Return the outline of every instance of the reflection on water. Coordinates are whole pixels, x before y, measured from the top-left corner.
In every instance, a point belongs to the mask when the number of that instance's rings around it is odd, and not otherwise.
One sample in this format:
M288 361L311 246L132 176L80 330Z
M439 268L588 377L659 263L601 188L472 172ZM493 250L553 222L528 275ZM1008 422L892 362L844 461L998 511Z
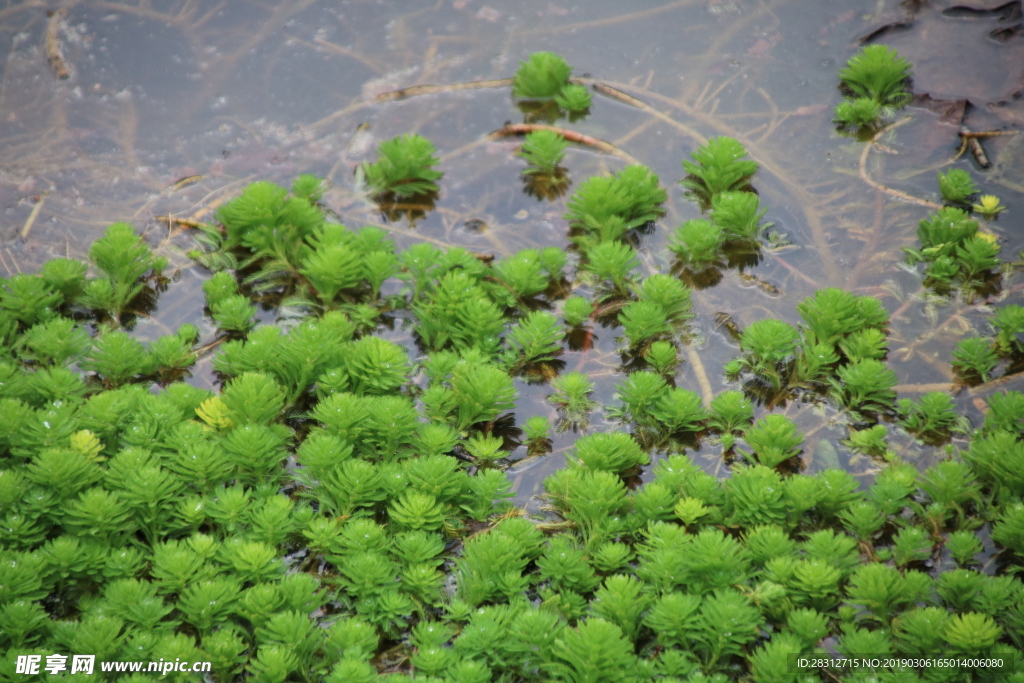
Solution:
M376 96L418 84L449 84L507 78L532 51L557 50L582 74L609 88L595 91L589 118L560 124L607 143L654 169L669 192L668 215L641 241L645 273L672 267L666 237L674 226L701 213L680 188L681 160L711 135L729 135L741 140L761 166L755 184L771 219L791 245L769 250L757 266L688 274L695 288L691 344L676 378L677 386L698 387L700 363L715 392L727 386L720 369L738 348L721 316L741 327L769 315L795 323L795 304L819 286L837 286L879 298L894 315L889 360L908 396L949 382L948 349L982 314L964 304L920 301L920 277L896 268L927 210L870 188L860 176L916 196L936 200L935 171L946 166L960 144L956 128L925 109L911 109L912 122L885 136L877 150L836 134L830 121L839 68L856 49L857 38L876 32L915 63L917 91L948 99L969 98L966 123L974 130L1023 128L1024 104L1011 96L1021 87L1024 37L999 34L1000 16L946 16L928 7L902 32L884 28L907 17L896 2L829 3L680 0L629 12L609 1L570 6L544 0L486 5L484 0L446 0L414 10L365 2L325 4L302 0L266 4L186 0L159 5L83 1L52 17L37 3L0 8L5 59L0 97L0 196L5 218L0 236L0 275L33 269L50 256L79 256L108 223L126 219L145 231L177 267L176 280L137 334L148 339L190 321L212 339L214 329L202 315L200 285L206 274L182 254L191 245L186 221L200 221L252 179L289 184L297 173L315 173L333 182L324 202L348 225L378 224L390 229L400 247L424 240L499 256L530 246L569 245L563 194L523 183L516 139L487 135L523 118L504 83L475 88L410 91L402 98ZM366 200L352 173L360 162L374 158L376 142L409 131L426 136L437 146L445 175L433 204L380 207ZM1024 246L1015 224L1024 213L1024 165L1005 162L1024 143L1024 135L983 141L995 164L987 174L972 169L986 191L998 193L1010 211L996 226L1008 255ZM598 387L594 398L608 406L623 375L616 328L599 325L585 348L563 354L566 369L588 372ZM872 463L852 462L822 409L797 403L786 410L808 434L809 469L838 464L866 472ZM550 454L512 468L522 503L562 461L576 434L558 434ZM574 144L563 163L571 191L589 175L622 169L624 159ZM520 382L519 424L529 415L555 416L547 384ZM715 447L702 445L695 454L710 470L726 474ZM410 332L397 327L384 335L411 345ZM194 381L213 382L207 357ZM589 429L616 428L597 412ZM904 437L899 446L910 457L920 449ZM955 165L971 169L969 156Z

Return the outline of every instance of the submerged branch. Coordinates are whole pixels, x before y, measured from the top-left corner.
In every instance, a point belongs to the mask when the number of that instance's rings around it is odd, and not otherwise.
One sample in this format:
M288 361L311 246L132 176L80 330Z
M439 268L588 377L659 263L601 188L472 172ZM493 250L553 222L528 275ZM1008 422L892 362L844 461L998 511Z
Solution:
M68 79L70 74L63 57L59 41L59 29L67 11L64 7L56 10L51 14L47 23L45 38L45 48L48 60L58 79L64 80Z
M699 355L691 345L687 344L685 346L689 361L701 390L705 406L709 406L714 397L714 393Z
M47 196L48 192L43 192L39 197L32 209L19 234L23 241L27 240L28 235L41 210Z
M609 142L571 130L544 124L507 124L502 128L488 134L488 139L494 139L514 135L522 135L541 130L547 130L557 133L567 140L595 148L600 151L623 159L633 164L640 164L640 161Z
M935 209L941 209L942 205L913 196L905 192L888 187L870 178L867 171L867 161L870 150L877 145L879 139L883 134L896 128L911 120L907 117L881 129L864 148L861 154L859 164L859 171L861 179L871 187L895 198L915 204Z
M417 85L383 93L375 97L373 101L377 103L403 99L416 96L431 94L453 92L468 90L504 87L512 85L512 78L476 81L444 85Z

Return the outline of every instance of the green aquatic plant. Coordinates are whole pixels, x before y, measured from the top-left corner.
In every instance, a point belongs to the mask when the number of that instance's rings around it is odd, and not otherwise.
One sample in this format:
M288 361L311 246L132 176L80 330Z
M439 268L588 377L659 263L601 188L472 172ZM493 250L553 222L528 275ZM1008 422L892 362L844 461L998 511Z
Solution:
M560 276L565 263L564 252L556 248L551 248L543 250L526 249L499 261L493 265L493 274L501 284L490 291L492 298L511 308L528 298L543 292L548 286L551 278Z
M584 436L577 440L575 452L569 459L572 465L592 471L602 471L620 474L632 469L639 465L649 463L649 457L629 434L614 432L612 433L600 433Z
M647 341L666 334L671 330L664 308L653 302L645 301L627 303L620 312L619 321L632 349Z
M218 328L225 331L244 334L256 324L253 319L256 314L256 309L250 302L249 297L241 295L233 295L222 299L211 306L212 316L217 323Z
M857 96L870 98L883 107L902 107L912 98L907 86L911 75L911 65L894 50L883 45L866 45L848 61L846 67L838 72L843 86Z
M882 106L872 97L846 98L835 107L833 121L842 127L857 130L876 124L882 115Z
M109 386L117 386L149 374L154 369L152 359L147 350L138 340L131 337L125 332L119 330L111 332L96 340L93 348L80 364L83 370L96 372Z
M952 358L949 362L959 375L969 382L987 382L992 372L999 363L999 357L996 353L991 341L982 337L969 337L958 342L952 351Z
M425 138L416 134L407 134L381 142L378 148L378 161L371 163L364 163L361 167L367 184L374 195L382 195L390 192L399 197L408 197L439 191L436 181L443 177L443 172L432 169L439 161L434 155L436 150L433 144Z
M106 277L89 280L84 287L83 296L85 305L108 313L118 321L129 305L143 290L147 281L156 283L167 263L166 258L154 256L143 240L135 234L133 227L126 223L115 223L108 227L103 236L94 242L89 250L89 258Z
M573 296L568 298L564 301L562 314L566 324L571 327L576 327L582 325L590 318L593 313L593 306L590 301L580 296Z
M477 435L465 441L464 445L469 454L474 457L479 464L484 465L492 461L502 458L506 454L501 450L504 442L501 438L484 435Z
M678 279L669 275L660 273L649 276L633 289L641 302L652 303L660 308L671 325L676 326L688 319L693 317L690 289Z
M995 344L997 352L1006 355L1024 352L1024 341L1021 337L1024 332L1024 307L1014 304L1010 304L997 309L990 322L996 331Z
M978 223L970 218L966 212L957 207L944 207L933 215L920 221L917 235L922 249L904 248L909 263L913 264L923 261L931 263L943 258L950 259L955 255L957 248L965 241L975 236L978 231ZM944 279L952 279L951 275Z
M518 155L527 161L529 167L523 171L523 175L554 174L560 169L559 165L564 158L564 151L569 144L562 135L550 130L537 130L527 134Z
M513 408L517 394L511 378L498 367L488 364L476 364L462 363L452 370L451 389L455 410L455 428L462 432L475 423L495 420L502 411Z
M910 64L893 50L883 45L869 45L862 48L839 73L841 83L840 88L848 97L835 108L834 121L843 129L852 129L857 132L872 131L882 117L890 115L892 111L908 104L913 98L909 88L911 72Z
M567 212L564 217L579 234L572 239L592 252L592 246L620 239L630 230L641 227L656 220L665 214L662 204L668 199L665 190L660 186L658 176L647 167L639 164L634 164L625 167L615 175L594 176L583 182L567 203Z
M711 216L715 224L721 228L728 239L756 241L770 227L771 223L761 224L761 219L768 210L760 210L759 196L752 192L723 191L713 195Z
M566 628L558 639L551 645L551 661L545 665L545 672L563 680L577 680L608 681L624 677L632 677L640 673L637 658L620 628L599 618L591 618L581 622L577 628Z
M874 327L867 327L851 333L845 338L838 342L839 348L848 360L853 361L866 358L880 360L884 358L888 351L888 341L886 333L882 330Z
M610 281L613 287L607 288L607 294L613 296L617 294L623 296L627 294L627 281L630 277L633 270L640 266L634 249L626 244L615 242L603 242L589 250L584 268L590 272L600 281Z
M715 396L710 405L710 416L709 425L723 434L731 434L745 430L753 418L754 414L752 403L739 391L726 391Z
M63 302L63 295L52 289L44 279L23 274L19 274L5 281L0 292L0 308L12 319L25 325L31 325L51 319L57 314L56 310Z
M782 389L788 381L790 366L794 359L799 338L799 332L789 324L775 319L766 319L753 323L744 330L740 342L742 355L726 365L726 374L737 375L744 371L750 372L767 383L776 391Z
M994 195L982 195L979 199L978 203L972 205L972 210L987 220L991 220L995 218L1000 214L1006 210L1006 206L1001 205L1000 199Z
M769 414L744 432L743 438L753 449L753 454L741 453L744 457L753 462L757 462L769 468L773 468L798 455L803 442L803 436L798 433L796 424L783 415Z
M589 397L596 387L586 375L579 372L570 372L552 380L551 386L554 391L547 400L556 405L561 409L564 418L571 426L585 427L588 422L588 414L600 406Z
M382 229L352 230L325 220L321 182L306 176L288 190L264 183L225 205L202 259L221 268L204 286L205 319L154 339L114 328L111 311L88 306L86 268L69 260L0 283L0 643L29 652L94 652L105 658L212 661L215 679L373 681L379 678L462 682L564 680L802 681L788 660L834 642L842 651L869 654L959 651L1007 656L1023 642L1020 583L1012 576L1024 553L1024 395L989 391L984 425L973 433L945 392L895 403L895 377L885 368L887 312L876 299L825 289L799 304L800 326L761 320L739 335L742 358L733 365L757 381L704 398L692 389L690 372L672 375L694 306L689 289L669 273L636 277L637 252L625 241L630 212L616 210L580 244L579 296L567 299L570 264L563 249L527 249L491 263L467 251L420 244L398 251ZM580 325L628 323L639 341L645 309L663 330L626 357L613 405L601 406L608 373L562 369L556 360L566 329L603 354L614 348ZM513 505L513 481L534 462L512 463L551 450L551 425L581 427L603 407L612 422L600 432L557 437L569 461L544 479L548 518L538 522ZM824 407L820 392L828 386L853 413L848 448L889 462L869 486L836 465L828 431L796 428ZM1024 316L1012 305L996 307L992 337L978 337L976 369L990 375L999 362L1016 372ZM219 384L214 391L175 381L195 363L199 329L213 331L237 300L242 331L255 305L279 321L204 342ZM555 408L527 418L510 370L542 358ZM958 446L918 467L898 460L928 446L903 449L901 428L858 422L873 411L928 440L961 429ZM772 377L807 400L791 419L760 398ZM143 289L123 310L124 323L161 289L149 254L138 251ZM719 438L732 472L725 480L703 469ZM973 235L943 253L963 279ZM816 474L800 473L795 459L804 447ZM998 553L991 576L980 571L986 550ZM650 174L630 172L651 190Z
M969 202L970 198L978 192L978 187L971 177L969 172L963 169L955 168L944 173L938 172L937 179L943 200L951 204L963 204Z
M210 278L203 282L202 287L206 302L207 308L212 309L214 305L218 304L228 298L240 294L238 284L234 277L228 271L222 271L213 274Z
M462 350L473 348L488 355L496 352L500 344L500 335L505 326L501 310L472 276L462 269L447 271L426 300L413 304L419 323L417 330L428 348L440 350L448 346Z
M855 452L875 457L887 457L894 454L889 450L887 441L888 431L885 425L880 424L861 430L850 430L848 437L843 443Z
M718 263L721 258L721 250L725 241L725 233L722 227L708 220L702 219L688 220L677 228L670 238L669 247L683 262L695 266L701 266Z
M340 291L356 288L362 281L364 272L360 260L360 255L356 250L345 244L328 244L326 239L317 241L313 251L307 254L298 270L310 284L316 296L324 306L330 307Z
M680 388L674 388L665 393L660 399L650 410L650 415L653 421L649 426L668 433L689 432L700 432L709 416L699 395L694 392Z
M556 104L563 109L569 112L571 116L580 116L589 113L589 109L592 103L592 98L589 90L583 85L571 83L564 84L555 99Z
M992 393L988 399L988 407L982 431L987 434L1002 431L1010 433L1021 433L1024 429L1024 394L1016 391L1008 391L1001 393Z
M923 395L916 402L910 399L901 399L896 406L901 417L901 424L910 431L922 437L947 434L957 426L958 420L953 399L946 392L930 392Z
M743 159L747 155L747 151L739 142L732 138L722 136L709 139L707 143L696 150L691 154L693 161L683 161L683 166L688 175L680 184L709 204L716 195L724 192L744 189L760 166L755 161Z
M92 345L89 335L75 324L74 320L64 317L55 317L43 322L39 322L25 330L19 341L19 346L25 360L45 365L62 366L81 357Z
M896 395L892 388L897 384L897 375L880 361L869 359L863 359L840 367L837 371L837 378L832 381L832 390L838 401L848 409L858 412L866 412L887 413L893 410Z
M1016 503L1005 510L992 528L992 539L1019 555L1024 554L1024 505Z
M532 455L548 451L551 447L550 430L551 424L547 417L540 416L531 416L523 425L523 431L525 436L528 449L528 454Z
M663 376L673 374L675 368L679 360L675 346L670 342L662 340L653 342L648 348L645 357L646 361L655 371Z
M1000 264L999 254L1001 250L1000 245L986 235L979 234L963 241L956 249L956 258L959 263L961 274L964 280L969 280L983 276Z
M506 339L509 348L501 356L502 363L514 372L530 364L552 360L562 353L561 341L564 335L563 328L556 316L546 311L534 311L519 323L511 328Z
M888 325L888 314L876 298L857 296L837 288L824 288L797 304L796 308L807 327L809 337L818 343L835 344L855 333L868 329L882 330Z
M553 52L537 52L530 55L528 61L520 61L520 65L513 78L512 89L513 97L529 99L543 99L556 97L567 83L572 71L572 69L563 58Z
M648 424L652 419L651 412L656 404L669 392L669 386L661 376L648 370L630 374L617 386L617 395L623 403L617 412L624 419L641 424Z
M561 56L550 52L538 52L532 54L527 61L522 61L512 80L512 94L514 98L531 101L526 103L540 106L539 111L544 111L544 107L547 102L553 102L558 108L556 113L568 112L571 121L587 115L592 102L590 91L583 85L569 81L572 69ZM524 111L533 112L524 107Z

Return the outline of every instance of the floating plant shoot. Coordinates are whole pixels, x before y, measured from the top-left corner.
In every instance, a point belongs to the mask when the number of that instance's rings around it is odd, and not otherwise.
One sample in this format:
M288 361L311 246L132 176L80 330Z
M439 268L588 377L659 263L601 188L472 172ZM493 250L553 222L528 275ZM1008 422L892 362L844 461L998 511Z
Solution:
M590 93L585 86L570 82L572 69L561 56L551 52L538 52L530 55L529 59L521 62L512 80L512 96L522 101L521 105L529 117L555 119L565 111L573 121L589 113L592 100Z
M564 153L568 143L562 135L554 131L543 130L528 132L518 154L530 165L522 171L526 185L526 192L541 199L556 199L565 192L569 185L566 169L560 165L564 158Z
M839 71L840 88L848 97L836 107L834 119L841 129L854 131L871 131L882 118L911 102L912 96L910 91L911 65L894 50L883 45L869 45L864 47L848 61L847 66Z

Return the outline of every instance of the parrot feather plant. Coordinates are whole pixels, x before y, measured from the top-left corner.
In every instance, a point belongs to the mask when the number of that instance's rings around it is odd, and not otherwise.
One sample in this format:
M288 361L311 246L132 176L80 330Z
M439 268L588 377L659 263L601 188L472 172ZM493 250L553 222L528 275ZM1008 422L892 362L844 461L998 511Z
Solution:
M877 299L827 287L800 301L791 320L747 320L723 387L699 372L700 349L681 347L701 328L704 303L643 244L669 198L650 169L634 165L582 182L567 205L568 250L543 244L486 261L465 249L420 243L400 249L383 228L350 229L329 219L322 179L303 175L288 189L263 181L250 184L196 231L195 259L212 270L202 287L203 322L147 337L131 326L159 297L166 262L125 224L113 226L88 250L89 263L63 258L0 280L0 659L13 672L22 654L93 653L103 661L208 661L217 682L521 681L810 683L823 672L793 670L792 661L833 648L848 656L958 654L1012 662L988 680L1017 681L1024 638L1024 593L1017 578L1024 556L1024 394L986 386L983 423L972 425L945 391L906 397L889 365L889 314ZM748 185L757 167L738 142L716 137L694 155L686 183L709 211L665 241L688 264L736 263L725 245L763 239L765 209ZM932 278L980 282L999 255L966 210L967 186L948 172L943 194L963 200L921 221L919 255ZM954 348L951 366L975 382L1018 372L1024 357L1024 307L996 301L984 325ZM389 192L419 192L437 180L432 148L403 136L364 174ZM516 97L545 97L560 108L583 103L565 62L544 55L517 78ZM900 103L908 69L896 63L884 80L844 76L859 96ZM182 382L204 353L210 355L216 385ZM849 680L909 680L916 672L888 670L848 675ZM836 440L844 458L869 460L873 478L841 468ZM957 670L934 680L987 680L976 671ZM535 167L558 163L554 140L547 154L532 152ZM525 505L523 480L543 491L539 505ZM617 349L624 363L583 364ZM541 479L521 479L534 463L550 469Z
M512 96L519 101L520 108L527 116L528 120L539 119L554 120L565 113L569 116L570 121L575 121L588 115L592 100L590 93L585 86L570 81L572 67L560 56L553 52L535 52L525 61L521 61L512 81Z
M836 107L834 120L842 130L851 130L856 133L871 134L883 116L891 116L894 111L908 104L912 98L910 83L912 70L910 63L894 50L883 45L866 45L849 60L846 67L839 71L840 89L847 98Z

